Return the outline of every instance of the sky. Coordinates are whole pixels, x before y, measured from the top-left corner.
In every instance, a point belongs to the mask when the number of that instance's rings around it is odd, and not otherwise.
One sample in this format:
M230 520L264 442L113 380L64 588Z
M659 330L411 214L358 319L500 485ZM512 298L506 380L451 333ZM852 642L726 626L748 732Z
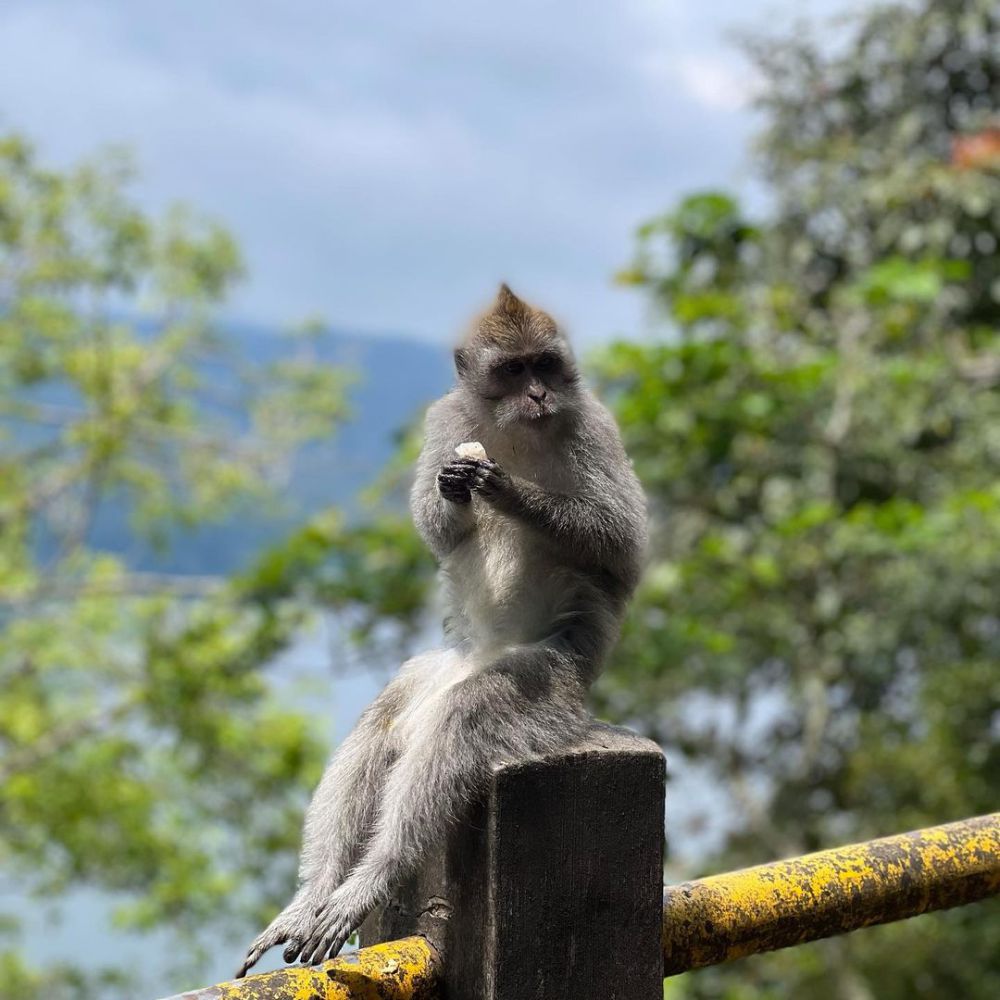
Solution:
M181 199L229 226L244 250L250 276L226 307L232 318L286 326L317 314L339 329L412 335L445 344L455 338L470 312L490 298L500 280L553 313L584 343L650 328L642 297L613 285L612 274L630 260L634 228L690 191L719 185L755 197L746 144L755 126L752 72L725 33L735 27L789 29L801 15L820 17L849 8L851 0L620 0L614 3L580 0L381 4L316 0L170 0L1 0L0 5L0 130L19 129L32 139L46 162L62 166L112 143L133 149L142 174L135 195L153 211Z

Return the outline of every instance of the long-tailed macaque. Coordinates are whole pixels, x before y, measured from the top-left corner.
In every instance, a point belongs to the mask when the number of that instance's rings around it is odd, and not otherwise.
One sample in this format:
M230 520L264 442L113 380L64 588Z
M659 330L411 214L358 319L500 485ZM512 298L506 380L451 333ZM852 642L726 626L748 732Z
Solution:
M584 698L617 634L620 619L637 582L645 541L645 501L612 417L581 380L566 337L548 314L527 305L503 285L493 306L476 321L455 354L457 386L430 407L410 505L417 528L439 561L449 606L443 647L411 658L368 709L332 759L307 812L297 894L250 948L241 976L273 945L286 943L285 960L316 963L338 953L348 937L444 836L484 787L497 762L547 752L572 743L588 725Z

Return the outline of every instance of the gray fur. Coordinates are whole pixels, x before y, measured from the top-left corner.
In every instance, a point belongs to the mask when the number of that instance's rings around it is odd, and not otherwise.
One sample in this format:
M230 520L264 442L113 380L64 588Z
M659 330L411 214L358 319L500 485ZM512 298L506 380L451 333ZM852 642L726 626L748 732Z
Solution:
M430 407L410 503L415 524L440 564L449 606L446 647L411 658L366 712L332 760L307 812L298 893L289 905L252 945L240 976L272 945L288 942L284 958L314 963L338 952L348 936L447 833L447 829L485 785L494 764L553 750L574 740L587 724L583 699L616 636L625 607L638 579L645 540L645 501L610 414L580 380L564 337L547 315L524 304L505 288L456 355L460 376L456 388ZM491 458L487 463L456 459L457 444L479 440ZM527 359L522 373L506 375L496 365L511 357Z

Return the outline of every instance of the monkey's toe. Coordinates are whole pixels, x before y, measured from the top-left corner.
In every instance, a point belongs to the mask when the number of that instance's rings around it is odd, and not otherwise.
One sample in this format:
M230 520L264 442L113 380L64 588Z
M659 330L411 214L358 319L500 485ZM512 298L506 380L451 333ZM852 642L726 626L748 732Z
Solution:
M341 950L354 929L347 920L342 920L333 927L323 939L307 964L316 965L324 961L328 958L334 958Z
M266 949L254 944L248 952L246 957L234 978L239 979L244 978L249 970L254 966L263 954Z
M336 957L359 922L348 915L334 911L331 907L326 907L327 915L325 919L319 919L313 931L301 945L300 961L306 965L316 965L328 958Z

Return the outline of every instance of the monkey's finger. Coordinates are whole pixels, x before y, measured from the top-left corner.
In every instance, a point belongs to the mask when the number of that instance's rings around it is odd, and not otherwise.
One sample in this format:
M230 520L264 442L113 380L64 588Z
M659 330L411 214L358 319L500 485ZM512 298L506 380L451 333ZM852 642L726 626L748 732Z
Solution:
M283 952L283 958L286 963L292 963L297 959L302 949L300 940L292 938L289 942Z
M315 965L323 961L327 958L334 958L340 952L350 933L345 922L340 922L333 927L324 939L318 950L313 956L311 964Z
M313 926L311 930L305 937L301 945L299 956L299 961L303 964L313 964L313 960L318 952L319 948L329 929L329 924L325 922L321 922Z
M445 466L439 471L439 475L445 475L452 477L467 479L471 478L483 466L478 460L464 459L449 464Z
M439 482L443 479L453 481L466 481L474 476L478 470L474 468L456 468L446 467L438 472L437 477Z
M456 486L467 486L475 477L475 470L461 470L457 471L451 470L444 470L438 474L437 483L439 487L443 484L450 484Z
M307 946L302 955L302 963L308 965L316 965L323 961L332 942L332 934L327 933L318 937L308 944L312 947Z
M239 979L244 978L249 969L253 967L267 949L259 946L253 946L249 951L243 963L234 978Z
M471 502L471 493L467 487L463 487L459 489L443 489L439 491L442 497L448 501L455 504L466 505Z
M241 978L246 972L251 967L259 960L262 955L275 945L283 943L288 939L289 933L285 928L276 922L259 935L251 945L246 958L237 978Z
M468 469L476 473L481 473L487 471L494 471L500 468L499 464L493 459L469 459L462 460L463 468Z
M439 487L443 484L458 486L467 486L474 476L461 473L440 472L437 480Z

